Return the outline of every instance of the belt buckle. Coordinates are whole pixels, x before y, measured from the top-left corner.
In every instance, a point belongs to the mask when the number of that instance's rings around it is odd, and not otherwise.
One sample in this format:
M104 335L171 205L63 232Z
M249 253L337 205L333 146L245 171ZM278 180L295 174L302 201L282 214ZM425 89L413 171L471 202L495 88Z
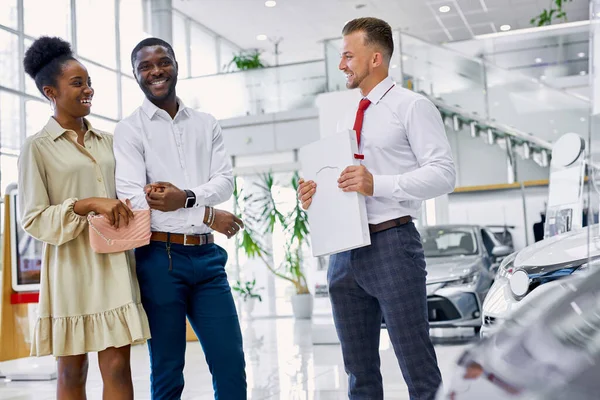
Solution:
M195 244L191 243L188 244L187 241L188 237L193 237L196 235L192 235L184 234L183 237L183 245L186 246L195 246Z

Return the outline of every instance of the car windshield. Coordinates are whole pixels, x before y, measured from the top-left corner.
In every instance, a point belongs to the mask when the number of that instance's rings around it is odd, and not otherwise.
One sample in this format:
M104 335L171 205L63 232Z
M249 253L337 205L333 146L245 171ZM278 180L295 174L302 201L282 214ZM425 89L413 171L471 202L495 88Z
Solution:
M442 228L430 227L424 229L421 234L425 257L441 257L457 255L473 255L477 253L477 245L473 229L467 228Z

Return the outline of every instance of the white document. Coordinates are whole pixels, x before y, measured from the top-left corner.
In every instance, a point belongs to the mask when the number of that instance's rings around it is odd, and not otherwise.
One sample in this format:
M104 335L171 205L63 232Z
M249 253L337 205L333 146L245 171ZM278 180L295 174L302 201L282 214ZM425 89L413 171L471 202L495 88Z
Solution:
M306 181L313 180L317 185L317 189L310 207L307 211L310 228L312 254L316 257L333 254L352 249L370 245L370 237L364 196L355 192L346 193L339 189L337 180L345 168L352 165L360 165L359 161L353 158L358 149L355 131L348 130L325 137L300 149L299 156L302 167L303 177Z

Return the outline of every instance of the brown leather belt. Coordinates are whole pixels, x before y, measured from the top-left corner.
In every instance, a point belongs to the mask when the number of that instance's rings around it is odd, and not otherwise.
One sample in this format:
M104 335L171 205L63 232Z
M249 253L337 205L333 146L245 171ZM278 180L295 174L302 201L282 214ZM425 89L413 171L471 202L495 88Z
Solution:
M387 230L396 227L404 225L412 222L412 216L404 216L399 218L387 221L377 224L369 224L370 233L375 233Z
M151 241L158 241L162 242L178 244L186 246L197 246L214 243L214 234L201 234L197 235L187 234L181 234L161 232L152 232Z

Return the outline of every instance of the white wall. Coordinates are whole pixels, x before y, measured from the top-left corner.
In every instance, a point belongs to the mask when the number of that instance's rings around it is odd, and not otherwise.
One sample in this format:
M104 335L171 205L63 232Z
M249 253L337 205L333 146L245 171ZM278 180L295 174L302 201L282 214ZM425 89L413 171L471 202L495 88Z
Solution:
M512 232L515 248L520 249L526 246L526 229L529 236L529 244L534 243L533 228L534 223L540 221L540 212L544 210L545 203L547 199L548 190L546 186L541 187L530 187L524 189L526 202L525 213L523 209L523 201L521 189L487 191L483 192L455 193L449 195L449 224L514 225L515 229ZM523 219L526 212L527 220Z

